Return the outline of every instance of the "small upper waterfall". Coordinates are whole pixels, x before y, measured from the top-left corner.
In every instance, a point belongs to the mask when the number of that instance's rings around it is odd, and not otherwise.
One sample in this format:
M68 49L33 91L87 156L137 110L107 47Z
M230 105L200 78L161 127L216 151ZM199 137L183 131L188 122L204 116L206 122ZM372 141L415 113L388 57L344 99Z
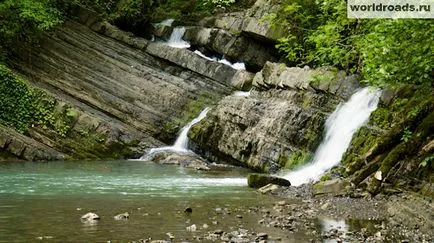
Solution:
M226 58L221 59L221 60L215 57L212 57L212 58L205 55L201 52L199 50L195 50L194 53L195 53L203 58L208 60L211 61L217 62L230 66L234 69L239 70L245 70L245 64L240 62L232 63L225 59Z
M194 119L182 128L181 132L174 144L173 147L176 149L183 150L181 149L187 150L188 148L188 135L187 137L188 132L193 125L199 122L204 118L205 118L209 110L209 108L205 108L199 115L199 116Z
M246 68L245 69L245 64L240 62L232 63L227 60L227 59L224 58L218 61L218 62L232 67L233 69L240 70L245 70Z
M177 27L175 28L174 28L168 41L167 40L167 45L177 48L188 48L190 47L190 43L186 41L182 40L183 35L184 35L186 30L185 27Z
M368 88L364 88L353 94L349 101L343 104L340 104L327 120L325 126L325 137L316 151L312 162L306 166L292 172L287 173L284 177L290 181L292 185L296 186L313 181L318 180L323 173L339 163L343 154L347 149L350 144L353 135L358 129L369 121L370 114L377 108L380 95L380 91Z
M171 26L174 21L174 19L168 19L164 20L160 23L158 24L165 26Z
M147 160L149 155L151 155L156 152L163 151L185 152L188 152L188 135L187 137L188 132L192 126L200 121L205 118L207 114L210 109L207 106L199 115L199 116L194 119L182 128L180 133L174 144L174 145L165 147L155 148L151 149L147 154L143 155L140 159L144 159Z

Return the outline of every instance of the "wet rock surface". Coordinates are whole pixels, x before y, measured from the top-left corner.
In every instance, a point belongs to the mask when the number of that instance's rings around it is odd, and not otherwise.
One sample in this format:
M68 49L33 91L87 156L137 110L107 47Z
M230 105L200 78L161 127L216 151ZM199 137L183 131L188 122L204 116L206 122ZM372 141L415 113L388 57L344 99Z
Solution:
M206 171L211 170L212 166L206 161L202 158L192 152L181 152L165 151L161 151L154 154L150 155L149 159L154 162L161 164L168 164L181 166L183 167Z
M247 178L248 184L249 187L256 188L260 188L265 186L269 184L274 184L274 185L287 187L291 185L291 183L287 180L279 177L273 176L266 174L250 173Z
M275 172L284 167L289 167L295 164L304 162L314 150L322 137L322 130L326 119L339 103L344 101L359 85L355 79L353 83L347 81L356 77L348 77L342 72L335 73L325 70L312 70L308 68L287 68L284 64L267 63L261 72L257 73L253 80L253 89L248 96L231 95L224 98L208 114L206 118L192 127L189 133L193 150L208 159L215 161L222 161L251 168L257 171L266 172ZM314 77L319 78L318 82L312 81Z

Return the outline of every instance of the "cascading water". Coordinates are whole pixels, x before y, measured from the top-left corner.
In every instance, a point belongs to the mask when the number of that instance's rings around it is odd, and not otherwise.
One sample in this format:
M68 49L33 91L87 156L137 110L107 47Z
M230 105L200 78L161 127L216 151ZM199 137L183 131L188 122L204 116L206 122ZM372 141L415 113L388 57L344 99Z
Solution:
M245 97L246 97L250 96L251 92L251 90L247 91L238 91L234 92L234 96Z
M290 172L283 176L284 178L289 180L293 186L298 186L305 183L318 180L323 173L339 163L343 154L347 149L350 144L352 136L358 129L369 121L370 114L377 108L380 95L380 91L368 88L364 88L352 95L349 101L344 104L339 105L326 121L325 128L326 133L324 139L316 151L312 162L306 166L296 171Z
M174 19L167 19L158 24L165 26L169 26L170 27L174 21Z
M185 33L186 29L183 27L177 27L175 28L174 28L168 41L167 40L167 45L177 48L188 48L190 47L190 43L186 41L182 40L182 38Z
M172 146L177 149L182 149L187 150L188 148L188 135L187 137L188 132L193 125L199 122L206 117L207 114L209 110L209 108L207 107L200 113L198 117L189 122L186 126L183 127L179 136L175 142L176 143Z
M227 60L227 59L224 58L218 61L218 62L232 67L233 69L240 70L245 70L246 68L245 69L245 64L240 62L232 63Z
M212 58L205 55L201 52L199 50L195 50L194 53L195 53L203 58L208 60L211 61L218 62L229 66L233 68L233 69L240 70L245 70L245 64L240 62L232 63L225 59L226 58L221 59L221 60L215 57L212 57Z
M174 144L175 145L151 149L147 154L144 155L139 159L144 160L148 160L150 155L155 154L153 153L163 151L184 152L188 152L188 135L187 137L188 132L193 125L199 122L206 117L207 114L210 109L207 106L199 115L199 116L194 119L182 128L180 133Z

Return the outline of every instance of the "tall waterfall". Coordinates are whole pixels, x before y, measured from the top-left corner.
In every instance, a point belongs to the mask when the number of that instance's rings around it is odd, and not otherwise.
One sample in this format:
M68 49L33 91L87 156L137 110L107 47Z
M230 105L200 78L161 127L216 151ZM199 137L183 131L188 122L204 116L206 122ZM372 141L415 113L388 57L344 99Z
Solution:
M149 156L156 152L165 151L183 152L187 152L188 150L188 135L187 137L188 132L193 125L199 122L206 117L207 114L210 109L207 106L199 115L199 116L192 120L186 125L182 128L180 133L174 144L174 145L165 147L155 148L151 149L147 154L143 155L140 159L148 160Z
M343 154L347 149L350 144L353 135L358 129L369 121L370 114L377 108L380 95L380 91L368 88L364 88L352 95L349 101L344 104L340 104L327 120L325 126L325 137L316 151L312 162L306 166L292 172L287 173L284 177L290 181L293 186L298 186L304 183L318 180L322 174L340 162Z
M184 35L186 30L185 27L177 27L175 28L174 28L168 41L167 40L167 45L177 48L188 48L190 47L190 43L186 41L182 40L183 35Z

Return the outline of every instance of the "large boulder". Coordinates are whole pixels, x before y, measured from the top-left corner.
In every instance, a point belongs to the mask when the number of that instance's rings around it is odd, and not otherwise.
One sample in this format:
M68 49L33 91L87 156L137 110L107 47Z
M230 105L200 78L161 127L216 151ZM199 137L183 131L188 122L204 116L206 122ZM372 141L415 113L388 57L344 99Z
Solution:
M268 174L250 173L247 178L248 182L248 186L254 188L260 188L265 186L269 184L272 184L280 186L284 186L286 187L291 186L291 183L287 180L283 178L278 177L269 175Z
M351 186L349 182L343 179L335 179L324 181L322 181L317 183L312 186L312 193L314 196L321 195L334 195L332 196L344 195L348 194L351 188Z

